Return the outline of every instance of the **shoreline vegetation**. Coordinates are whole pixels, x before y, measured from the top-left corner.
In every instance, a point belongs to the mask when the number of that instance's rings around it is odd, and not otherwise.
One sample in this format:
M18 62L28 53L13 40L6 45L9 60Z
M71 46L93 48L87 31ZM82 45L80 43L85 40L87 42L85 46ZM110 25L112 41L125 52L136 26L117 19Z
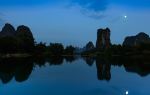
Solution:
M103 29L98 29L97 34L97 36L96 45L93 44L93 42L89 41L83 48L79 47L75 47L71 45L65 47L62 43L50 43L48 46L47 44L42 42L38 43L35 42L33 35L30 29L26 26L22 25L18 27L17 27L16 31L15 28L10 24L6 23L1 32L0 33L0 58L21 58L37 56L38 57L43 56L47 57L50 56L52 57L57 56L61 56L65 57L66 56L73 56L92 57L98 57L96 56L103 58L120 57L121 56L133 58L150 58L150 39L149 35L148 35L143 32L140 33L135 36L132 36L126 37L122 45L118 45L114 44L111 43L110 35L110 31L111 32L109 28Z

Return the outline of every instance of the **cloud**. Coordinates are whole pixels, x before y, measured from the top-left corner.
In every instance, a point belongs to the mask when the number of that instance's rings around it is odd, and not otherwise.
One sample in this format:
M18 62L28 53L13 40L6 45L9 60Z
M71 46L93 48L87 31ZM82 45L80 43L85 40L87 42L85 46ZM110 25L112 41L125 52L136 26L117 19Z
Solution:
M82 13L87 16L98 19L105 17L102 11L105 11L107 9L108 1L109 0L12 0L14 1L8 0L0 0L0 7L8 8L17 7L27 7L40 6L44 4L44 5L47 4L50 6L52 5L63 4L65 3L63 2L67 3L73 7L81 6L80 7L81 13Z
M101 19L106 17L109 16L105 14L106 10L108 10L108 6L112 5L119 6L117 5L124 7L125 9L130 8L134 9L135 10L144 9L142 10L149 9L150 9L150 0L136 0L138 1L132 0L71 0L72 4L72 6L80 6L81 13L82 13L87 16L91 17L95 19ZM115 20L120 19L119 17L117 18L116 18L111 22L117 21Z
M73 0L72 2L75 4L77 4L84 8L88 9L89 10L96 11L97 12L105 10L107 8L107 4L108 4L107 0Z
M95 19L100 19L105 17L108 16L104 14L106 13L104 13L107 8L108 3L107 0L72 0L72 6L80 6L81 13L82 13L87 16Z
M102 19L106 17L107 17L107 16L104 11L93 11L86 9L82 10L81 11L82 14L87 16L91 18L98 19Z

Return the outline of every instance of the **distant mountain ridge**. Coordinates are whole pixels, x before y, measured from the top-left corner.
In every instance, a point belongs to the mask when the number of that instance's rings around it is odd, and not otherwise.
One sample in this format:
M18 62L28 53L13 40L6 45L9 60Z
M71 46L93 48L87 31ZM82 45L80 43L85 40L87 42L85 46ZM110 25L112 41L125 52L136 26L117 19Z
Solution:
M4 27L3 27L1 32L0 33L0 37L13 36L17 35L16 34L15 28L10 24L6 23Z
M18 26L16 30L15 29L11 24L7 23L6 23L2 29L2 31L0 31L0 37L13 37L23 34L29 36L33 38L33 36L31 30L26 26L22 25Z
M4 53L10 52L8 53L13 52L28 52L33 51L34 45L34 38L32 33L30 29L31 28L29 28L26 26L22 25L18 26L16 30L15 29L11 24L7 23L6 23L0 32L0 52L3 52L1 53L6 52Z
M123 46L137 46L143 44L150 44L150 39L149 35L143 32L141 32L135 36L130 36L126 37L123 43Z

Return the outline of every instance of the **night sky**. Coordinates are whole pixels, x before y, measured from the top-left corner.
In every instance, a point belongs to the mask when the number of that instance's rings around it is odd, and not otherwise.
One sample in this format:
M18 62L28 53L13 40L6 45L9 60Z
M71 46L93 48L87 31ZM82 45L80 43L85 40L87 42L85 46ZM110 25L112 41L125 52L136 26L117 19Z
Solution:
M71 44L77 46L84 46L88 41L92 41L95 43L96 39L97 29L100 28L104 28L109 27L111 30L111 37L112 43L121 44L126 36L131 35L135 35L140 32L144 32L148 34L150 34L150 0L0 0L0 28L2 28L4 24L8 22L15 26L15 28L19 25L24 25L29 26L32 31L37 42L43 41L48 43L51 42L60 42L66 45Z

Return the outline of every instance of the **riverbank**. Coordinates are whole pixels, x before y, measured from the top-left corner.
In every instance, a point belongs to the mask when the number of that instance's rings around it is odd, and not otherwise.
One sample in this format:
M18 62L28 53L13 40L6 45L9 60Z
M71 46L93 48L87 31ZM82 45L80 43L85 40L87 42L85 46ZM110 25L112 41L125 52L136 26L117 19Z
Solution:
M19 53L14 53L16 54L0 54L0 58L22 58L31 57L33 55L26 53L21 53L23 54Z

